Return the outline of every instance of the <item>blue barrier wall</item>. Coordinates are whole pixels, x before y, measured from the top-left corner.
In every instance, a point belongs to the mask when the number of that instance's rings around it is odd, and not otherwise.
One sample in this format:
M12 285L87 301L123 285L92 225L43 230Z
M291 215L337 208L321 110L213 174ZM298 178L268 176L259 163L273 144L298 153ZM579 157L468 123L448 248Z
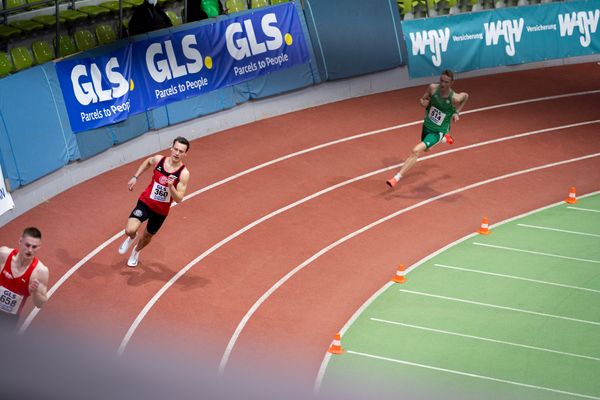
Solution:
M0 164L12 191L63 167L74 160L86 159L102 152L113 146L139 136L152 129L158 129L233 107L248 100L271 96L316 84L321 82L316 65L306 25L300 4L295 4L310 53L310 59L308 63L272 73L241 84L221 89L132 116L126 120L115 124L74 134L71 128L54 63L49 63L0 79ZM116 43L75 55L74 59L100 55L121 46L122 42ZM138 36L129 40L143 40L150 36L165 33L161 31ZM203 20L186 26L208 24L215 20ZM175 27L173 31L181 30L183 27ZM225 15L218 19L227 19ZM245 14L254 12L250 9ZM245 15L240 13L235 16Z
M397 5L395 0L347 0L341 1L319 0L305 0L305 14L318 63L321 76L326 80L333 80L375 72L400 66L406 63L404 54L400 18Z

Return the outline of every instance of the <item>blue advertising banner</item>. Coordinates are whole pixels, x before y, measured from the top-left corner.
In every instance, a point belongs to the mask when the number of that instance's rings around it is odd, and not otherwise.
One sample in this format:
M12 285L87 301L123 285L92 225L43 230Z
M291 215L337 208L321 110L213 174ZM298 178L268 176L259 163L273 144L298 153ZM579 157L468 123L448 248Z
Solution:
M552 3L523 7L518 7L425 19L404 21L402 23L408 54L409 73L411 78L437 75L446 68L458 72L493 67L600 53L600 36L597 32L598 23L600 18L600 0Z
M296 9L292 2L257 10L250 13L209 24L169 33L149 39L128 44L123 48L103 56L61 61L56 67L69 115L72 131L78 132L102 126L123 120L132 115L231 85L237 84L272 72L308 62L309 53Z

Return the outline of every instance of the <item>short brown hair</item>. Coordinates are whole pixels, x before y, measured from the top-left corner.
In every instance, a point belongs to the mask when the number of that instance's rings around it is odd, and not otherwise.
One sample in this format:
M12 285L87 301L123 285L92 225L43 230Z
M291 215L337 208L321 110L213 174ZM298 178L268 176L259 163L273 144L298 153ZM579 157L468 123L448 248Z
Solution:
M41 239L42 235L40 230L38 228L34 227L28 227L23 230L22 237L28 236L34 238L42 240Z
M172 146L174 146L176 142L180 143L186 146L186 152L189 150L190 144L188 140L185 137L179 136L173 140L173 142Z
M451 70L447 69L443 71L441 75L445 75L451 78L452 82L454 79L454 74Z

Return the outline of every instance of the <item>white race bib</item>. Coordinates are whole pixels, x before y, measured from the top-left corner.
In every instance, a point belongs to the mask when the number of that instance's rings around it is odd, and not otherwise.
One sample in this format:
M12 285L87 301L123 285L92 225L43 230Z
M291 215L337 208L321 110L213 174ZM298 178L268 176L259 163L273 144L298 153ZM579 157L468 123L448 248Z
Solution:
M170 192L167 186L163 186L157 182L153 182L153 186L149 196L152 199L159 202L170 202L171 196L170 197Z
M447 115L435 107L431 105L428 116L430 120L436 124L436 125L441 126L441 125L444 120L446 116Z
M22 301L24 297L21 295L14 293L10 290L0 285L0 310L10 314L17 314L20 307Z

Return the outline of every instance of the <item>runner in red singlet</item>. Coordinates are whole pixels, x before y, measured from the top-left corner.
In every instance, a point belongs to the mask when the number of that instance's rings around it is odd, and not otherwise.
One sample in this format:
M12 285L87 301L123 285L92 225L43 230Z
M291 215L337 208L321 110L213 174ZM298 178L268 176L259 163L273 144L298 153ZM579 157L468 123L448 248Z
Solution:
M0 246L0 264L1 268L0 277L0 324L2 328L16 329L20 313L28 297L31 296L36 307L42 307L47 300L47 287L49 276L48 268L34 256L41 246L41 233L36 227L29 227L24 230L19 241L19 246L15 249Z
M139 176L150 167L154 166L151 182L140 196L136 206L130 214L125 230L127 237L119 248L119 254L125 254L137 236L137 232L143 222L148 220L145 230L132 251L126 265L132 267L137 267L140 251L149 244L153 237L161 227L169 212L172 201L181 202L185 194L190 175L183 162L189 148L189 141L182 137L176 137L170 150L171 154L167 157L160 155L156 155L144 160L128 183L129 190L133 190Z

